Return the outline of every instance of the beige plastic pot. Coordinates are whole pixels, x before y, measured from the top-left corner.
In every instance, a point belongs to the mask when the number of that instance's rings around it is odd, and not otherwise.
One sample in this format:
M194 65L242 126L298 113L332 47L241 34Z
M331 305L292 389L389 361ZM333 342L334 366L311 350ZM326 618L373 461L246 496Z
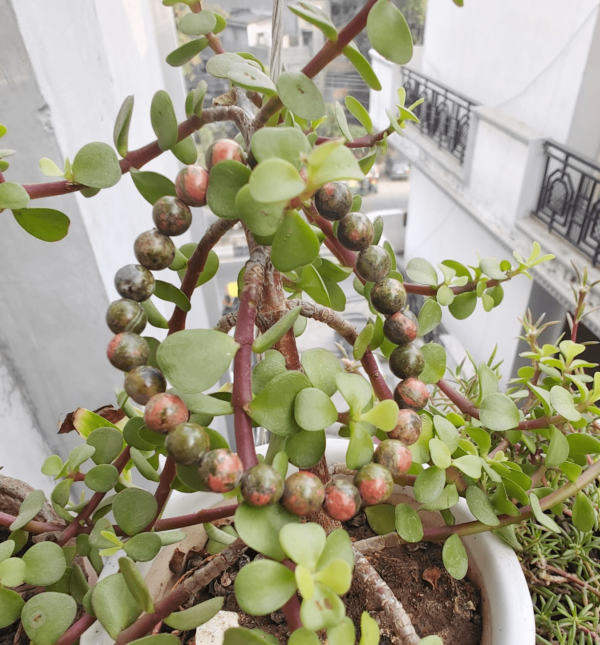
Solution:
M484 533L463 538L463 542L469 556L469 567L467 578L481 589L482 599L483 633L481 645L535 645L535 623L531 599L525 578L517 558L512 549L492 533ZM186 539L178 544L167 547L150 563L139 563L138 567L145 578L153 597L158 598L171 588L179 576L169 571L169 564L176 549L186 552L193 546L202 546L206 540L206 535L201 525L184 529L187 535ZM185 494L174 491L162 517L168 518L196 512L203 509L224 504L221 495L206 493ZM328 437L326 456L330 464L344 462L348 440ZM81 645L111 645L113 641L98 623L82 636ZM411 488L396 486L391 501L395 503L406 502L417 508L418 504L414 499ZM474 519L463 499L452 509L458 523L467 522ZM444 522L440 515L434 512L420 512L425 527L443 526ZM118 572L118 559L123 552L106 559L106 563L100 578ZM265 455L267 446L260 446L257 451Z

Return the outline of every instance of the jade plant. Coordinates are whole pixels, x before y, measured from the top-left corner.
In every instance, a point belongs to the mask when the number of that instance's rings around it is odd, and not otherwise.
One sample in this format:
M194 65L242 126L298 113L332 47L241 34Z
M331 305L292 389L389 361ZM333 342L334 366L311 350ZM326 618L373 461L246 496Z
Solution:
M591 284L582 275L570 337L539 345L544 324L523 319L529 365L501 392L499 366L491 360L474 366L474 376L466 379L462 369L446 381L446 354L441 344L418 342L440 323L444 306L455 319L466 319L478 306L497 316L506 283L550 259L535 242L527 259L515 252L513 261L484 258L474 267L449 258L436 267L420 257L408 260L405 280L383 235L383 223L361 214L361 198L352 196L344 180L361 179L386 148L388 136L417 121L420 102L405 107L405 91L398 89L398 110L385 130L375 133L367 110L351 95L333 111L342 137L331 139L319 135L326 103L312 78L338 56L345 56L373 90L382 89L378 78L352 41L365 27L372 46L385 58L402 65L412 57L411 35L402 13L388 0L370 0L340 32L319 9L302 1L289 9L324 32L326 44L300 72L268 70L251 54L225 52L218 36L226 20L192 0L178 27L190 39L167 57L169 65L183 65L204 48L214 49L206 73L230 81L230 90L211 107L204 107L205 80L186 97L187 119L178 126L170 97L161 89L153 98L149 113L157 141L130 151L127 138L135 100L128 96L115 120L114 148L105 143L88 143L63 168L44 158L40 167L61 180L24 186L0 177L0 202L30 234L50 242L66 236L69 218L56 210L31 207L30 200L80 191L89 198L129 176L150 207L153 227L134 240L134 257L114 277L120 298L109 306L106 323L114 335L107 348L108 360L125 375L113 417L79 408L69 419L82 440L65 461L53 454L41 468L58 482L50 498L57 522L35 520L45 501L42 491L31 491L16 517L0 512L0 523L12 532L0 546L0 629L19 621L34 645L72 645L97 620L119 645L133 642L178 643L171 630L192 630L212 618L223 605L221 597L181 610L181 605L247 553L260 555L241 569L234 582L238 607L252 616L283 610L294 645L319 644L319 631L334 645L377 645L380 628L365 611L358 635L343 602L354 577L381 599L396 634L406 644L440 645L439 636L418 637L385 583L360 552L376 547L377 537L353 545L342 525L364 508L370 527L389 544L425 541L443 543L443 563L457 580L467 574L468 556L461 537L492 530L516 547L514 526L530 518L554 532L566 499L575 498L570 519L582 531L598 524L596 506L582 491L600 475L598 427L600 372L592 378L576 335ZM212 247L238 222L245 229L250 257L239 277L240 308L210 329L185 329L193 291L216 275L219 261ZM204 523L210 559L162 598L153 598L135 563L153 560L164 547L184 539L182 528ZM334 329L353 349L344 360L322 347L299 353L295 339L304 332L307 317ZM168 519L162 516L171 492L213 491L228 499L223 505ZM240 136L215 142L199 164L192 133L218 120L235 122ZM345 296L340 284L349 280L371 310L371 317L360 332L344 319ZM193 209L207 205L218 218L198 243L177 247L175 238L189 230ZM326 429L337 423L348 441L344 464L326 464ZM141 169L149 161L168 150L186 165L173 180ZM226 631L224 644L277 642L259 630L236 627ZM235 451L210 425L216 416L234 415ZM386 503L396 483L413 488L416 505ZM119 570L92 585L89 570L101 574L105 557L118 555ZM267 454L257 456L252 433L257 425L270 431ZM423 527L419 510L439 511L446 523L440 527ZM451 510L464 498L475 520L457 524ZM364 127L366 135L354 139L348 126L346 110ZM175 311L167 322L151 299L173 302ZM424 297L418 316L405 307L408 293ZM169 331L163 342L143 334L147 325ZM179 274L180 288L154 274L165 269ZM154 494L132 482L133 472L157 486ZM398 381L388 384L379 366L385 360ZM76 501L71 492L75 481L84 489ZM233 361L233 383L222 382Z

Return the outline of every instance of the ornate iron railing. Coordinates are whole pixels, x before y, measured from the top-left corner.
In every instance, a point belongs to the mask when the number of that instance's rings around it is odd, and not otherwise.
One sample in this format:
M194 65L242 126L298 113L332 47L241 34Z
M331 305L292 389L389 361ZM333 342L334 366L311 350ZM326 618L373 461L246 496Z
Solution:
M593 265L600 264L600 165L555 142L545 141L546 165L538 202L534 215L548 225L549 229L564 238L592 260Z
M462 164L465 156L472 109L477 104L470 99L405 67L403 67L403 84L407 93L406 105L410 105L420 97L425 97L425 102L415 110L421 122L415 126L424 134L433 140L439 147L448 151Z

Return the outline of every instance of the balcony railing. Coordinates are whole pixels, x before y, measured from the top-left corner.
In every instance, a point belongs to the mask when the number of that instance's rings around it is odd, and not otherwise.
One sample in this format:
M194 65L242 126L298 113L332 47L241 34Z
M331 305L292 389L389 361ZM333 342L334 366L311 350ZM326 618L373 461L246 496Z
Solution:
M600 165L583 157L559 144L545 141L546 163L544 176L537 207L533 214L548 225L549 229L564 238L592 260L593 265L600 264Z
M439 147L448 151L462 164L464 160L471 118L471 112L476 103L462 95L405 67L403 71L403 83L407 93L406 105L410 105L420 97L425 97L424 103L415 110L421 122L415 126L425 135L433 140Z

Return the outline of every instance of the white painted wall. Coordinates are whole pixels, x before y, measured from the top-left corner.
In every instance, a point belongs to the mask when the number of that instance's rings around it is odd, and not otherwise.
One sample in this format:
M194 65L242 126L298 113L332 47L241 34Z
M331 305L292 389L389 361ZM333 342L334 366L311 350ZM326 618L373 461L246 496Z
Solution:
M423 257L435 266L446 259L454 259L466 265L477 266L479 257L492 257L498 260L511 259L510 251L490 234L486 229L446 192L416 167L411 174L411 190L409 199L405 263L413 257ZM510 376L518 344L517 337L520 332L520 325L517 319L526 311L531 293L532 283L525 277L513 280L506 286L504 302L497 308L486 314L479 301L476 310L467 320L455 320L444 307L442 324L472 355L478 363L488 359L497 343L499 347L497 358L505 361L502 372L505 377Z
M452 2L428 2L422 71L426 75L486 106L495 107L551 137L597 159L600 147L600 115L597 107L600 96L600 74L599 9L597 0L486 0L482 2L467 2L460 10Z
M122 386L122 375L108 363L104 351L111 334L104 321L108 302L118 297L113 285L114 273L124 264L135 262L132 246L137 235L152 227L151 206L140 197L127 175L117 185L88 200L77 194L40 201L34 205L60 209L72 219L68 238L52 245L30 237L4 212L0 251L0 462L6 473L41 486L39 470L45 456L56 451L64 457L76 441L71 435L56 437L59 419L79 406L93 409L114 401L114 386ZM171 9L147 0L28 1L0 0L0 115L9 132L1 144L18 150L5 177L24 184L48 180L38 170L38 159L46 155L61 165L66 155L72 159L79 148L90 141L112 142L113 123L122 101L130 93L136 97L130 135L131 149L155 140L149 120L150 100L159 88L170 92L179 116L183 117L183 83L180 70L167 67L163 58L177 45ZM202 290L196 291L188 321L191 326L209 326ZM168 152L147 166L174 179L181 164ZM192 228L197 241L203 213L199 212ZM177 280L173 273L165 270L158 277L165 280ZM169 318L173 306L156 301ZM164 333L149 327L145 333L161 338ZM193 240L189 233L177 239L178 245Z

